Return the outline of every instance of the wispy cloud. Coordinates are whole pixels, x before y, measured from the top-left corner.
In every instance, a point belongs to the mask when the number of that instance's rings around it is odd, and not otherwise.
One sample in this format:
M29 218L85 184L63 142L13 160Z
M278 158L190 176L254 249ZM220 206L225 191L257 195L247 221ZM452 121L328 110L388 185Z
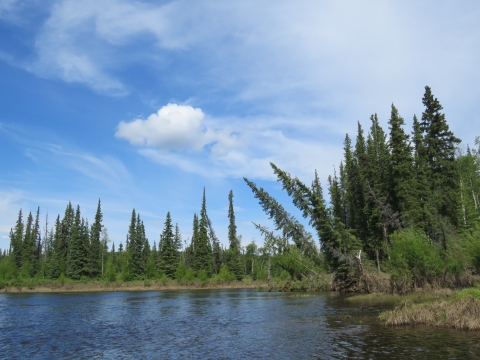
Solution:
M115 136L127 140L132 144L139 147L139 153L162 165L177 167L184 171L208 177L233 177L240 178L244 176L262 179L274 179L269 163L273 162L289 169L297 175L308 179L313 176L315 168L330 168L336 161L332 155L340 156L335 147L308 140L298 140L288 136L281 130L270 130L268 121L262 126L261 121L243 124L239 123L222 127L223 120L210 117L204 122L205 116L201 109L183 105L169 104L144 120L136 119L131 122L120 122Z
M123 191L125 187L132 185L132 178L130 173L121 161L114 156L106 155L97 156L79 148L73 144L59 144L54 141L50 142L46 141L38 141L38 133L33 133L29 130L23 129L17 126L7 125L0 123L0 131L4 132L8 137L24 147L23 150L24 155L37 164L45 169L49 169L60 166L61 168L73 170L91 179L97 183L107 187L113 190L118 189ZM48 134L44 134L44 138L48 138Z
M329 174L332 164L340 161L341 145L345 132L355 133L357 119L367 127L369 115L377 111L384 126L389 116L390 105L393 101L407 121L422 111L421 100L424 85L431 85L447 111L457 114L450 121L456 134L464 139L476 130L470 116L480 110L476 97L480 82L480 26L477 21L480 5L474 2L467 3L402 1L396 2L369 1L348 3L335 1L282 3L267 1L220 2L211 0L188 1L180 0L164 3L118 0L55 1L48 17L36 35L34 53L20 64L37 75L85 85L103 94L118 95L145 91L140 87L136 88L126 69L153 69L152 74L162 74L151 81L163 81L165 86L182 87L181 96L192 99L190 106L170 104L146 118L119 123L116 135L140 147L141 153L162 164L177 166L187 171L225 176L255 175L261 178L270 178L263 168L271 161L283 164L300 175L325 166L321 171ZM175 110L179 113L174 123L169 120ZM2 59L13 62L7 53ZM235 114L236 119L226 118Z

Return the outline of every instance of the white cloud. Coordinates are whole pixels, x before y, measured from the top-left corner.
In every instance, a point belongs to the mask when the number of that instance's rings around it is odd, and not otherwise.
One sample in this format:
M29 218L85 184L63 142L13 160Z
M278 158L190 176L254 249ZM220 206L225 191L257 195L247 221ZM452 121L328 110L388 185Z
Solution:
M211 130L204 127L203 121L205 116L201 109L183 105L171 104L164 106L156 113L152 114L145 120L137 119L131 122L120 122L115 136L126 140L135 145L141 145L152 146L167 150L179 150L192 149L197 151L201 150L204 146L218 139L218 136Z
M208 127L205 115L201 109L184 105L168 104L144 120L138 119L131 122L120 122L115 136L126 140L139 147L139 153L162 165L177 167L184 171L208 177L247 177L273 180L274 176L268 163L273 162L306 180L311 179L316 168L332 169L332 165L338 162L342 153L337 152L338 148L325 143L321 144L313 140L299 140L288 136L281 130L270 130L271 122L260 119L246 123L230 119L228 123L222 119L208 118Z
M324 121L349 122L354 131L356 119L366 120L376 110L385 125L391 101L395 103L407 120L419 111L423 86L430 85L443 104L452 103L451 109L467 120L467 114L479 109L476 101L480 72L476 65L480 60L480 33L477 19L480 7L477 3L429 2L404 1L400 2L365 1L360 3L335 1L282 3L267 1L220 2L209 0L188 1L179 0L161 4L149 2L118 0L64 0L56 2L37 36L34 60L23 63L26 68L41 76L84 84L102 93L120 95L128 93L132 84L121 71L133 65L153 68L160 73L166 73L167 81L184 81L202 85L203 96L194 90L186 96L198 97L200 106L217 101L219 97L209 95L222 93L220 102L244 104L255 113L265 113L294 117L298 120L315 114ZM175 68L170 78L171 55L187 61L186 68ZM467 136L474 127L466 120L455 120ZM190 65L199 66L193 74L186 69ZM131 49L139 41L142 45Z

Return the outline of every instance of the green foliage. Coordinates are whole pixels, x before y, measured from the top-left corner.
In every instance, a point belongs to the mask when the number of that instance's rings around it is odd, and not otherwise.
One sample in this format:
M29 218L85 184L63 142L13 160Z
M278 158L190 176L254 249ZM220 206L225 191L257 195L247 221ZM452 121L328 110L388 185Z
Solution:
M206 271L207 270L202 269L200 270L199 270L197 274L197 278L204 284L206 284L208 281L208 275Z
M282 270L279 276L279 279L284 280L291 280L292 276L291 275L288 271L284 270Z
M194 259L193 263L195 270L199 271L204 270L208 276L211 274L212 270L213 255L209 237L208 234L208 219L206 207L206 202L205 189L204 189L199 223L198 226L198 234L196 240L194 252Z
M217 274L217 279L221 280L222 281L228 281L235 280L236 278L236 276L229 271L228 267L224 265L225 266L222 266L218 275Z
M396 232L390 236L391 246L387 251L390 257L389 264L397 277L410 276L415 279L431 278L439 275L443 272L444 264L440 254L440 250L438 246L427 239L424 233L417 230L410 229L399 232Z
M5 282L10 281L16 278L17 278L17 269L15 261L15 257L12 255L8 256L7 256L0 259L0 281L4 281Z
M160 259L160 268L166 275L168 277L172 279L174 278L177 265L179 261L178 244L175 238L173 231L173 227L170 215L170 211L167 214L163 232L162 232L159 245Z
M228 217L229 221L228 231L229 247L232 250L240 251L240 244L237 237L237 227L235 223L235 217L233 203L233 192L231 189L228 197L229 201Z
M175 275L175 279L178 280L184 280L186 277L187 269L185 265L181 262L179 262L176 269Z
M122 280L125 281L132 281L135 277L132 266L132 258L129 252L130 251L125 251L123 258L121 273Z
M116 269L115 265L113 261L113 257L111 256L110 256L107 261L105 269L105 279L109 282L114 282L116 279Z
M462 238L461 245L465 250L467 255L468 263L472 266L480 273L480 227L476 227L470 231L462 233Z
M463 299L469 299L473 298L480 299L480 289L473 287L472 288L468 288L457 291L454 292L449 300L452 301Z
M77 280L81 278L86 273L85 269L87 262L87 252L84 235L84 227L81 221L80 208L81 207L77 206L75 217L71 232L70 249L68 255L68 259L67 276L72 279Z
M148 258L147 263L145 269L145 277L148 279L154 279L157 275L155 260L153 251L151 252Z
M101 275L102 263L102 254L103 250L101 242L101 236L103 225L102 226L103 215L101 211L101 203L99 198L94 222L91 227L90 232L90 242L88 252L88 265L91 277L97 277Z
M243 278L244 274L244 268L240 252L235 247L232 249L230 249L225 252L225 257L227 262L227 266L229 270L229 272L233 274L237 280L241 280Z
M188 269L187 267L184 278L186 280L190 280L188 281L194 280L195 276L195 273L193 269L189 267Z

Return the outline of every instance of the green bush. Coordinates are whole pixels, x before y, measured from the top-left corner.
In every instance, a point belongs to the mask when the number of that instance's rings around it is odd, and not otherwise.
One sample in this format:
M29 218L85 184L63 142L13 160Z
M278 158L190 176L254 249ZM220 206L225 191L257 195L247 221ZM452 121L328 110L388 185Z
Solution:
M190 281L195 279L195 273L193 269L191 268L187 268L185 274L184 278L185 280L189 280Z
M289 272L285 270L282 270L279 276L280 279L283 280L290 280L291 278L291 276Z
M17 276L17 270L14 258L13 256L9 256L2 258L0 261L0 280L2 280L6 282L15 279Z
M106 264L105 275L105 279L109 282L114 282L116 279L116 269L115 264L114 264L112 259L110 258L109 258Z
M390 259L388 263L393 273L393 277L403 278L406 277L412 277L416 279L429 278L440 275L444 267L444 263L440 255L440 251L439 247L429 241L423 232L411 229L400 232L396 232L390 236L391 245L388 251Z
M180 262L177 267L175 274L175 279L178 280L184 280L186 276L187 270L187 269L183 263L181 262Z
M208 276L206 271L204 270L199 270L197 274L197 278L204 284L208 282Z
M462 234L462 244L468 255L469 259L469 263L480 273L480 229L477 227L470 232Z
M217 276L218 279L222 281L231 281L236 279L236 276L230 272L227 266L225 265L223 266L222 266L218 275Z

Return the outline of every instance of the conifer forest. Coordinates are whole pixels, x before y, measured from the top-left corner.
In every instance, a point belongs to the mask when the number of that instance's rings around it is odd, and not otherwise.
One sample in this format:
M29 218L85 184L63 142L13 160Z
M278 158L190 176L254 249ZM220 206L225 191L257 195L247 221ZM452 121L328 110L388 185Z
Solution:
M301 288L314 288L323 274L334 274L334 288L338 290L371 290L378 279L387 278L390 286L400 292L415 286L460 283L467 275L480 273L480 136L472 146L463 145L450 129L441 104L427 85L422 99L423 111L419 117L413 115L413 129L407 129L399 110L392 104L387 129L382 128L376 114L371 115L369 124L358 123L358 133L345 135L343 157L327 179L320 179L316 172L310 185L271 163L272 170L294 204L313 229L312 233L263 188L246 178L245 182L275 227L270 229L261 224L254 224L265 241L260 247L253 242L243 248L235 221L233 192L228 193L228 239L219 239L208 216L205 189L198 214L193 214L191 239L183 239L178 225L168 212L159 239L147 239L141 214L132 209L130 224L125 224L125 245L112 242L104 225L100 199L92 224L82 216L80 207L68 203L63 215L58 215L51 225L41 215L39 207L35 214L20 211L10 233L10 247L0 252L0 287L24 280L41 281L102 279L109 282L154 279L188 280L216 278L229 281L246 279L261 280L279 279L301 284ZM325 193L321 183L327 186Z

